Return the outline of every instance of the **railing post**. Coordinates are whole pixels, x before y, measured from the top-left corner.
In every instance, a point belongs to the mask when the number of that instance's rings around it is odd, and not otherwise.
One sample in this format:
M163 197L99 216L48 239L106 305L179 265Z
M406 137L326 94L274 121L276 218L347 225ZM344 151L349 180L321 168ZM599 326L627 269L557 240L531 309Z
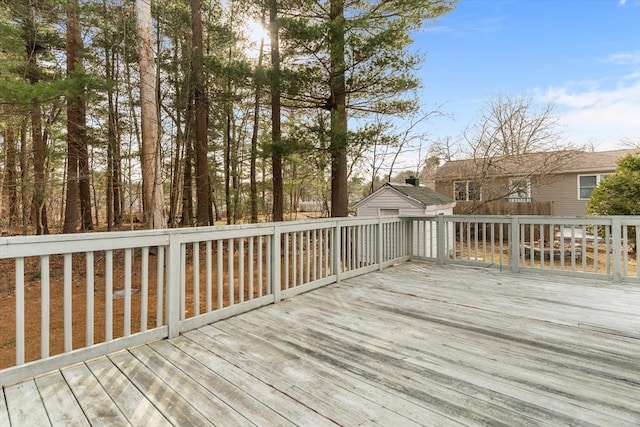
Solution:
M406 227L407 228L406 233L405 256L409 255L409 257L413 256L413 241L414 233L413 235L414 223L414 219L405 219Z
M342 245L341 236L341 223L339 219L336 219L336 224L333 233L332 260L332 271L336 277L336 283L340 282L340 249Z
M614 283L618 283L621 281L622 273L622 251L621 242L622 238L621 233L621 221L619 217L611 217L612 237L612 269L613 279Z
M509 244L510 256L511 272L519 272L520 250L520 225L518 217L515 216L511 218L511 222L509 240L510 238Z
M271 276L271 287L274 297L274 302L276 303L280 302L281 298L281 236L282 234L279 226L275 226L272 241L271 255L272 259L270 260L272 273Z
M446 259L445 255L446 247L446 240L447 238L445 229L445 225L444 214L440 213L436 218L436 234L437 242L436 240L437 262L438 265L444 265Z
M383 229L382 216L379 215L378 218L377 234L376 243L376 256L379 270L382 270L383 260L383 244L384 240Z
M169 243L167 261L168 268L166 290L166 315L168 330L168 338L176 338L179 334L180 310L181 303L180 298L181 280L182 276L181 271L182 268L181 263L181 239L179 233L169 231Z

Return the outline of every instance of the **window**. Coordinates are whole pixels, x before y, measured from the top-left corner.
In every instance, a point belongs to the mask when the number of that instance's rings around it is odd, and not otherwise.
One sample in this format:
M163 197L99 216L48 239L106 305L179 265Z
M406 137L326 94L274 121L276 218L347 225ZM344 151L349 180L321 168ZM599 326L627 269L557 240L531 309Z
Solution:
M578 200L588 200L590 197L592 192L598 185L604 177L609 174L596 174L592 175L578 175Z
M477 201L481 200L481 186L479 182L471 181L455 181L454 184L454 197L456 201Z
M509 191L512 191L507 198L508 201L517 202L527 202L531 201L531 183L529 179L525 179L509 178Z

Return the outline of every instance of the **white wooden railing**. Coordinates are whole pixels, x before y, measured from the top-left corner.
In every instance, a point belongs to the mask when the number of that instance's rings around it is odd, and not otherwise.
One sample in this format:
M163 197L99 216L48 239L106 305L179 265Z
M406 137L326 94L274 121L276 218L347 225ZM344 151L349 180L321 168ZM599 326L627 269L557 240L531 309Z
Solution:
M640 217L570 218L476 216L440 216L433 217L364 217L216 227L0 238L0 326L15 322L15 328L0 329L0 386L57 368L128 347L158 339L177 336L181 332L288 298L319 287L410 259L428 259L441 263L460 263L509 269L587 275L621 281L640 281L637 264L627 248L640 235Z
M0 353L0 385L128 347L166 337L175 337L181 332L287 298L324 285L381 268L408 258L407 230L408 222L397 217L383 218L351 218L218 227L0 238L0 293L7 309L0 312L4 325L14 320L15 328L1 328L0 333L0 350L11 346L11 352Z
M607 279L615 281L640 282L640 270L637 265L636 242L640 241L640 217L635 216L595 217L498 216L453 215L449 216L405 218L411 222L412 243L411 258L435 260L440 263L456 263L508 269L514 272L533 271L540 273L562 274Z

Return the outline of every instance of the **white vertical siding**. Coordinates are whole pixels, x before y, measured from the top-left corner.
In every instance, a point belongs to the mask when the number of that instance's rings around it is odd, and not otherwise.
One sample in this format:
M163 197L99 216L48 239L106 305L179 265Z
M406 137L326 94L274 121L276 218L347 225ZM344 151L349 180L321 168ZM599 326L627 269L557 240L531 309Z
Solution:
M378 216L380 209L397 209L399 215L421 215L424 211L419 202L414 201L407 197L388 187L383 187L371 195L368 200L357 208L357 216Z

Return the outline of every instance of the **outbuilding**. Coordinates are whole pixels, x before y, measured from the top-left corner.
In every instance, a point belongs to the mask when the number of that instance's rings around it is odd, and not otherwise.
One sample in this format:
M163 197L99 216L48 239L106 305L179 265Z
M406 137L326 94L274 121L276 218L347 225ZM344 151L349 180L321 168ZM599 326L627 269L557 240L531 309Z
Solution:
M405 183L387 183L377 190L354 205L358 216L384 216L401 215L405 216L420 215L435 215L439 214L452 215L456 202L450 197L442 194L428 187L419 185L419 179L412 177L407 179Z
M419 179L411 177L404 183L387 183L377 190L354 205L358 216L416 216L453 215L453 209L456 204L455 200L428 187L419 185ZM436 229L431 225L423 223L413 229L414 254L427 257L435 257L436 239ZM454 236L452 226L449 222L447 233L448 249L454 248Z

